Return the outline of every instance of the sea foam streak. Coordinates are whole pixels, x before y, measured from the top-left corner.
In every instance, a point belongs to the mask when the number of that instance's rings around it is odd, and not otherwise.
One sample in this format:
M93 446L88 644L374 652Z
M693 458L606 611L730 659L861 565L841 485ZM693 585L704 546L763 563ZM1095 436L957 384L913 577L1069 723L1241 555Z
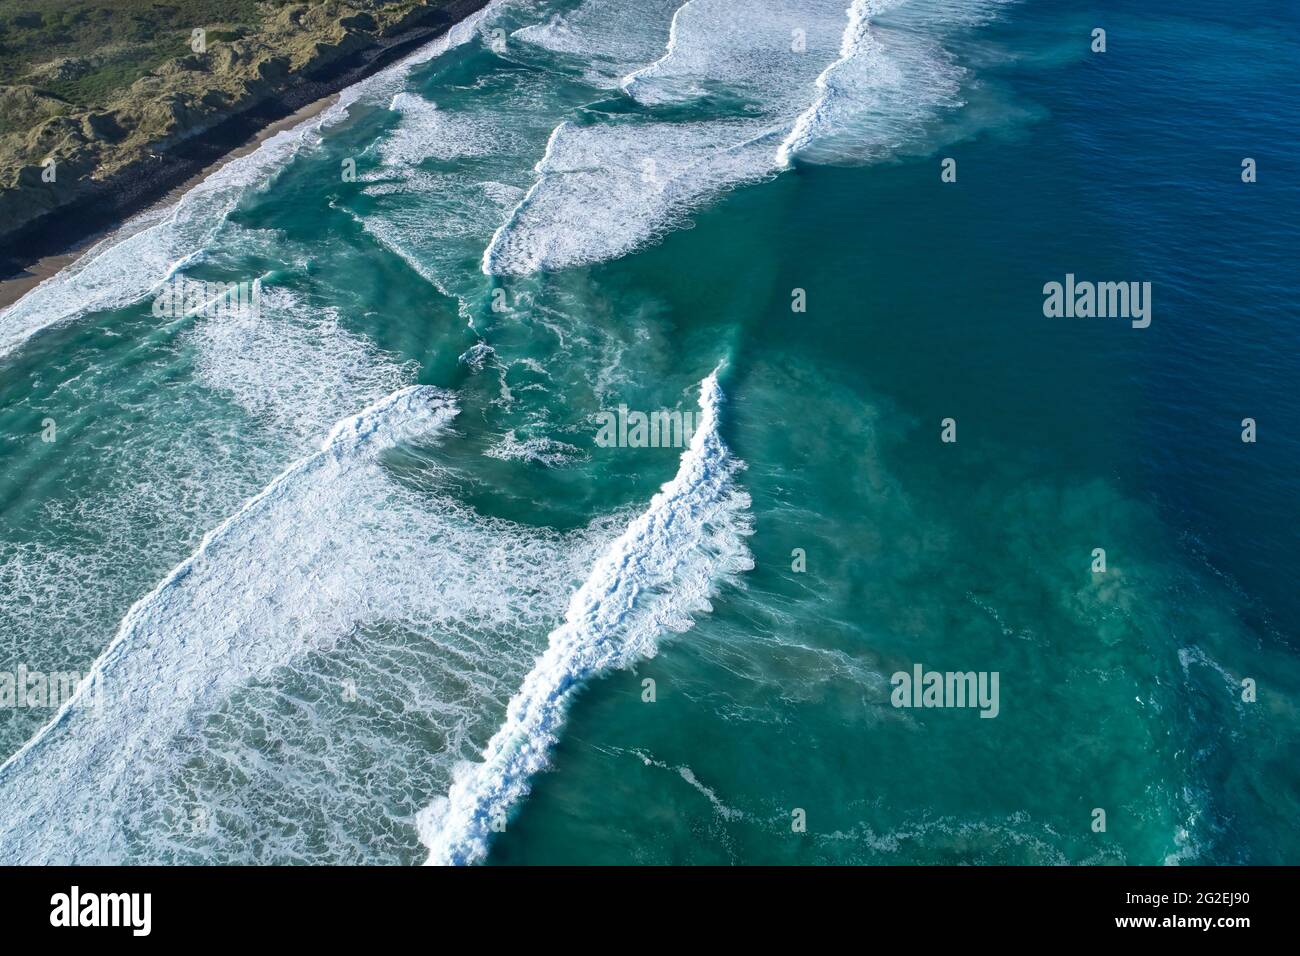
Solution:
M814 130L825 109L825 105L831 94L830 77L871 40L868 33L869 16L878 9L870 0L853 0L847 11L848 20L843 33L839 58L817 77L815 84L819 94L813 104L798 117L790 133L778 148L777 161L780 165L788 165L793 152L811 141Z
M917 141L929 121L943 110L959 107L964 71L941 44L957 29L973 25L990 16L998 0L977 0L971 3L931 3L902 0L853 0L848 10L838 58L817 77L815 100L801 113L777 151L776 162L784 168L797 156L808 163L862 163L890 155ZM888 14L889 26L878 26L875 19Z
M795 156L807 162L866 162L880 159L918 141L940 110L956 106L964 74L941 43L989 16L997 1L855 0L825 0L687 0L673 14L663 55L622 78L620 88L647 111L617 115L592 112L554 127L530 189L495 232L483 255L482 270L489 275L522 275L587 265L624 256L683 225L691 213L737 186L762 180L790 166ZM889 27L873 27L873 18L888 12Z
M292 445L295 456L313 447L334 423L359 407L365 407L413 380L419 368L415 362L402 362L342 326L340 309L322 305L285 287L263 286L260 280L254 283L257 307L234 310L218 318L200 318L188 332L185 340L195 348L195 380L226 396L278 436L293 436L303 443Z
M667 47L656 61L622 78L622 89L646 106L686 102L713 93L732 99L740 99L762 112L783 117L807 104L808 86L835 53L844 22L844 0L689 0L673 15Z
M663 55L657 60L626 75L620 82L620 88L630 95L635 95L635 88L642 78L653 73L662 63L671 59L675 53L679 34L679 23L683 13L689 9L695 0L688 0L674 11L670 21L668 36Z
M295 464L202 540L202 545L128 612L78 697L0 769L0 861L44 863L411 863L418 796L450 787L453 765L476 754L481 727L491 726L564 612L567 595L627 517L607 516L582 529L563 533L479 514L454 499L459 475L430 458L423 441L446 438L456 408L447 392L413 385L338 423L318 451ZM381 460L381 454L406 438L417 438L398 481ZM191 827L192 814L209 814L210 827Z
M446 85L434 95L439 104L409 92L394 97L389 108L402 115L400 125L374 151L382 163L362 174L366 195L375 201L355 217L378 243L396 254L441 292L459 299L464 309L484 294L483 278L465 271L466 262L482 258L485 246L533 182L536 158L577 95L591 95L587 85L612 89L628 62L639 62L661 48L671 0L652 0L632 13L610 0L588 0L572 10L517 29L495 55L505 68L485 72L473 89ZM581 85L572 76L574 61L585 65ZM508 26L508 14L495 23Z
M536 182L493 235L483 255L482 269L488 275L521 275L585 265L627 255L681 225L691 213L735 186L759 180L775 171L774 154L796 116L808 103L808 88L835 52L843 25L842 0L773 0L760 4L729 0L690 0L674 11L665 50L652 64L623 76L621 88L644 107L659 108L716 95L694 118L682 121L641 113L616 116L588 113L589 122L564 121L554 128L536 168ZM806 48L792 50L792 30L802 30Z
M303 535L302 525L338 519L328 498L333 491L361 480L380 452L411 437L444 429L457 411L446 392L412 384L335 425L316 454L298 461L205 537L199 548L130 609L78 691L36 735L0 766L0 858L44 860L94 852L94 848L44 844L44 836L60 831L55 821L65 821L71 831L86 829L92 793L106 787L110 794L125 768L142 775L149 768L142 759L151 740L164 739L187 714L241 681L287 658L293 639L305 639L304 631L275 633L278 641L252 640L256 633L277 623L276 610L288 601L324 601L334 581L319 576L308 556L278 576L266 574L265 561L283 538L297 534L296 544L325 550L330 535ZM98 682L101 699L93 709L83 700ZM312 608L303 606L298 613L309 618ZM87 804L73 805L80 794Z
M644 61L647 47L660 47L664 40L663 22L672 14L676 13L678 0L645 0L632 7L618 0L585 0L576 9L552 15L546 23L526 26L511 33L511 38L558 56L570 58L582 69L584 81L598 88L616 88L625 73Z
M772 151L778 141L767 122L743 119L692 123L653 123L632 119L582 127L568 122L556 126L537 169L539 179L496 232L484 252L482 267L484 274L519 275L583 265L626 255L677 225L689 213L728 188L763 177L772 170Z
M719 435L719 412L723 397L715 371L701 384L701 422L674 478L662 486L650 503L602 553L571 600L563 624L549 634L549 644L506 709L505 722L487 744L482 762L459 766L448 796L435 801L421 816L420 829L432 864L474 863L484 858L491 829L529 790L531 777L546 765L573 695L584 681L604 671L625 666L655 653L659 634L691 628L693 613L710 611L719 581L753 567L744 537L751 532L748 495L736 486L733 477L742 464L732 456Z
M9 660L43 661L45 670L84 670L102 652L126 610L197 546L202 535L233 513L293 461L315 451L335 423L413 381L418 369L345 328L341 312L314 295L256 282L255 304L177 321L153 334L176 347L143 348L125 376L120 365L73 353L74 371L47 378L9 410L33 408L63 423L83 414L95 422L78 436L78 454L61 455L56 471L41 456L20 456L6 465L8 478L26 487L41 507L30 515L0 514L0 631ZM0 760L16 751L50 716L25 707L0 720ZM279 240L277 236L233 230L223 249ZM74 497L51 492L57 484L79 489ZM160 415L151 399L160 399L167 412Z
M264 183L305 147L317 141L322 130L347 116L349 108L364 99L380 97L399 86L411 69L473 38L482 20L497 6L491 3L438 38L376 74L342 91L335 103L317 115L271 137L251 153L231 160L168 206L142 213L96 244L72 264L36 287L0 313L0 359L12 352L41 330L94 312L122 308L146 298L181 268L195 259L214 238L248 189Z

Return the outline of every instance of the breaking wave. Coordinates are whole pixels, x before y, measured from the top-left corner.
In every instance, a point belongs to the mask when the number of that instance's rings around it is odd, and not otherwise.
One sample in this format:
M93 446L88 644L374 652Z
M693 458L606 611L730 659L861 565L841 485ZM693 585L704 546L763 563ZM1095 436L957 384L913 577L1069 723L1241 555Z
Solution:
M430 461L421 462L422 480L395 481L380 459L401 442L444 440L457 409L449 393L427 386L408 386L335 426L318 451L294 464L206 537L197 550L132 607L73 699L0 769L0 858L8 862L403 862L416 843L413 806L403 811L402 801L448 783L452 764L469 756L470 733L506 700L541 637L561 617L565 595L612 532L613 517L566 535L482 516L458 503L443 486L451 478ZM211 814L211 827L190 827L196 809ZM381 758L386 771L380 780L367 767Z
M494 233L483 254L482 271L489 275L522 275L586 265L624 256L686 223L691 213L734 187L775 174L794 162L866 162L881 159L916 141L941 110L957 106L964 73L941 43L958 29L978 22L997 3L984 0L968 3L891 0L845 0L689 0L674 12L662 56L624 75L618 85L643 111L621 115L588 109L554 127L530 189ZM568 44L575 27L566 21L564 35ZM875 18L888 13L889 25L876 26Z
M486 746L481 762L458 766L448 796L432 803L422 816L419 827L432 864L476 863L486 855L489 836L494 827L529 790L532 776L545 766L575 691L589 678L655 654L658 638L664 632L689 630L695 613L709 612L719 583L754 566L744 537L751 532L748 496L734 484L734 476L742 464L732 456L719 435L719 411L723 398L715 370L700 386L701 422L674 478L663 486L650 503L601 554L570 601L563 624L550 633L548 646L508 705L505 721Z

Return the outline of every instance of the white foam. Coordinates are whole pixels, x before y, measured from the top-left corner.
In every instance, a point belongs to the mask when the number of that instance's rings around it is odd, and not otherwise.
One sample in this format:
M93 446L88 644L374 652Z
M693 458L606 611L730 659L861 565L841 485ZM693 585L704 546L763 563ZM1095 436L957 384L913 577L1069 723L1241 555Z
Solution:
M524 195L524 187L510 181L527 173L520 166L519 154L527 152L526 143L550 132L551 122L535 100L540 86L534 73L497 75L489 99L477 101L472 119L420 104L415 97L397 99L403 117L392 148L382 141L378 150L383 165L364 174L366 195L376 200L363 215L344 207L376 241L399 257L442 293L468 303L481 293L482 280L474 273L474 263L504 215ZM428 169L419 164L440 150L457 155L448 168Z
M620 82L620 87L629 95L635 96L637 86L642 83L644 78L654 75L664 64L673 58L677 49L679 33L679 24L683 14L696 0L687 0L674 11L670 21L668 36L662 56L651 63L627 74Z
M817 77L815 100L800 114L777 151L776 163L787 167L796 155L809 162L865 162L890 154L918 138L928 121L942 109L960 106L959 94L963 73L936 39L948 23L938 15L922 18L919 31L905 27L906 17L898 27L880 27L873 24L875 18L900 6L906 7L907 0L854 0L849 7L838 58Z
M720 582L753 567L744 538L752 530L746 512L750 499L732 480L741 464L732 457L719 435L719 411L723 397L714 371L700 386L701 422L673 480L665 483L649 504L602 553L571 600L563 624L550 634L546 652L539 658L506 709L505 722L489 741L481 762L459 766L447 797L433 802L420 818L420 831L433 864L470 864L484 858L492 829L529 790L532 776L545 766L575 691L592 676L654 654L661 633L691 628L694 614L709 611Z
M419 205L406 204L387 206L380 213L362 217L351 214L375 241L401 259L416 273L441 293L467 301L476 289L464 277L467 265L472 275L473 253L491 229L494 218L500 216L509 203L498 201L499 192L477 189L458 175L428 174L417 179L422 195ZM406 189L418 184L416 178L407 176Z
M291 128L266 139L255 151L229 161L170 205L138 216L92 247L74 263L43 282L0 313L0 359L9 354L42 330L94 312L123 308L149 296L212 241L248 189L263 184L305 147L318 142L320 131L346 117L351 106L363 100L379 98L401 84L412 69L475 37L482 20L496 10L495 2L452 27L447 33L365 80L345 89L330 107Z
M588 114L582 122L566 120L553 129L530 190L499 226L484 251L481 270L490 275L519 275L585 265L626 255L688 222L691 212L738 185L762 179L789 165L795 155L810 162L862 162L880 159L919 139L925 126L940 110L957 105L962 73L939 42L953 31L980 21L998 1L853 0L846 10L843 0L689 0L674 12L665 51L658 59L624 76L620 85L629 96L655 111L688 104L705 118L671 121L657 116ZM871 20L887 9L893 18L890 27L874 27Z
M585 457L579 448L571 444L544 436L532 436L521 440L512 428L483 454L505 461L516 460L531 462L549 467L560 467L570 465Z
M402 801L446 783L471 728L504 703L541 637L560 619L568 590L613 531L607 521L566 535L476 515L438 488L451 477L426 461L419 485L397 484L384 471L379 456L404 439L446 436L455 408L449 395L428 386L409 386L336 425L315 453L299 461L204 538L198 549L130 609L93 670L103 689L99 708L78 697L0 769L0 859L29 862L400 861L411 846L401 840ZM339 682L322 677L323 660L363 685L371 682L396 704L373 718L339 699ZM204 800L226 812L220 831L193 833L169 818L195 799L195 777L209 771ZM382 755L385 777L375 781L347 759L357 748ZM363 851L353 844L366 826L383 835ZM267 760L267 727L277 726L274 760ZM447 750L429 753L432 729L447 742ZM239 765L239 784L221 771ZM330 741L329 754L318 751L322 735ZM416 726L401 716L415 706ZM400 660L400 672L377 664ZM280 693L294 698L287 715ZM306 683L308 691L275 690ZM320 819L324 805L338 812Z
M584 81L599 88L616 88L624 74L663 47L665 38L664 23L677 8L678 0L647 0L630 7L619 0L586 0L575 9L552 14L545 22L522 27L511 34L512 40L572 59L581 66Z
M234 644L211 646L229 634L231 621L222 619L229 599L254 596L271 601L287 587L284 579L269 577L260 558L276 551L283 534L265 535L267 518L285 519L304 504L323 505L322 496L350 470L372 464L377 453L413 436L445 427L457 410L445 392L426 386L408 386L333 426L317 452L295 463L232 516L206 535L197 550L128 611L112 640L89 673L114 687L113 699L147 701L150 712L144 722L154 734L161 731L169 716L165 710L153 710L159 697L143 685L165 683L173 712L178 702L199 702L218 689L228 673L215 682L211 673L187 665L186 656L209 657L218 654L238 654ZM6 786L24 767L35 769L31 755L69 718L87 711L78 709L81 691L35 736L0 767L0 785L12 801L15 788ZM197 588L204 593L191 607L208 621L189 619L186 629L166 629L185 592ZM199 573L230 560L229 575ZM48 770L52 761L44 757L40 766Z
M483 255L482 270L491 275L552 271L623 256L680 225L693 210L718 196L722 191L767 175L772 169L772 151L779 138L765 121L740 119L686 123L650 122L634 117L584 127L566 121L555 128L537 168L538 180L493 235Z
M806 89L834 53L843 23L843 0L689 0L673 16L667 48L659 59L623 78L622 89L641 103L651 105L685 102L712 93L745 100L753 107L768 113L801 108L807 101Z
M777 162L782 165L787 165L793 152L811 139L814 126L825 109L824 105L830 96L830 78L871 41L868 32L868 18L876 9L871 0L853 0L847 11L848 21L843 32L839 58L817 77L815 83L818 93L813 105L799 115L789 135L778 149Z
M509 139L499 127L474 113L450 112L438 108L436 104L413 93L403 92L393 98L389 108L402 114L402 124L382 140L379 149L384 163L388 165L414 165L429 159L445 161L490 155L503 149L509 144Z
M295 459L316 448L335 421L373 403L413 379L416 366L380 350L342 324L337 309L313 307L307 294L254 282L253 301L218 312L174 319L138 344L129 357L132 374L124 376L119 365L71 355L72 368L17 404L38 410L77 430L82 454L62 456L54 473L38 457L14 463L14 478L27 485L36 508L27 516L0 520L0 626L8 656L47 669L83 670L98 656L126 609L197 545L203 533L230 514ZM0 726L0 758L13 752L38 728L36 711L21 711ZM249 248L273 242L271 233L236 231L222 249L238 248L241 265ZM173 280L182 291L203 287L181 275ZM137 327L150 327L151 320L135 319ZM274 248L286 255L282 237Z
M622 88L645 106L683 102L713 92L730 101L696 121L665 121L642 115L596 116L586 125L565 120L552 131L529 192L498 228L484 252L482 268L488 275L554 271L623 256L684 224L692 212L734 186L763 178L775 170L774 152L808 96L805 92L831 55L843 20L836 0L775 0L759 5L732 0L690 0L674 11L665 52L656 61L623 77ZM794 29L802 30L807 46L801 53L791 49Z
M590 124L566 120L552 125L529 189L507 214L483 225L483 216L492 214L466 180L480 175L480 162L438 179L407 167L440 148L476 161L491 130L514 130L517 142L501 147L489 170L494 180L509 182L521 175L511 162L532 125L545 116L549 90L563 87L563 70L542 62L544 81L527 84L535 92L522 126L516 92L493 88L494 112L475 114L473 131L446 126L461 122L409 96L396 102L404 113L403 126L381 150L386 162L369 194L419 193L423 205L387 204L365 219L366 229L444 291L467 301L481 289L467 289L449 279L460 267L459 243L445 243L482 229L481 268L487 275L556 270L622 256L685 223L690 213L731 187L761 178L775 170L774 153L800 110L805 109L813 80L834 55L843 25L842 0L773 0L758 7L731 0L693 0L675 9L667 2L629 17L606 0L589 0L576 9L514 32L521 45L582 57L605 68L652 54L664 31L661 21L673 10L666 49L653 65L624 75L623 85L644 103L666 103L709 89L726 93L732 105L694 122L667 122L640 115L593 116ZM793 30L803 31L805 48L791 50Z
M494 354L495 350L485 342L479 341L474 344L459 356L459 361L467 366L475 372L481 371Z
M613 87L625 64L653 54L663 42L663 24L673 3L657 0L634 11L609 0L588 0L574 9L516 29L501 56L530 69L487 73L471 87L453 87L438 95L439 107L408 93L399 94L391 105L402 114L401 126L377 147L383 166L365 174L367 195L381 200L359 218L367 232L442 292L468 304L483 292L481 278L468 284L463 276L465 260L479 259L500 224L533 183L531 151L553 136L557 120L572 102L575 84L558 56L579 56L594 74L586 79L598 86ZM431 158L455 163L450 169L428 170L419 164ZM469 90L474 93L470 106L463 105Z
M195 376L199 383L231 398L247 413L296 449L308 441L317 441L332 423L396 390L413 378L418 366L387 355L364 338L343 329L338 308L317 308L288 289L255 284L255 306L213 318L200 318L184 340L196 349Z

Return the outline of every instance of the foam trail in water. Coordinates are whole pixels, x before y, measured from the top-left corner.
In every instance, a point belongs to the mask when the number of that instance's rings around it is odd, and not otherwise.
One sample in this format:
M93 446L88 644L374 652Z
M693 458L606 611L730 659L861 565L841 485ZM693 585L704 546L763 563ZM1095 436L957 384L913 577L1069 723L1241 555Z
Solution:
M630 95L635 96L636 88L643 78L654 74L660 67L664 63L671 60L676 51L679 33L679 24L683 14L696 0L687 0L674 11L670 21L668 36L663 55L648 65L627 74L620 82L620 88Z
M838 58L817 77L813 102L800 114L776 152L777 165L788 167L796 155L806 161L828 163L862 163L890 154L919 138L927 122L943 109L960 106L959 93L964 72L939 43L954 27L973 25L989 15L990 2L932 4L902 0L853 0L848 10ZM877 26L876 19L888 13L889 26Z
M824 105L830 94L830 76L870 41L868 30L868 17L877 10L870 0L853 0L847 12L848 20L843 33L839 58L817 77L815 82L818 92L817 98L812 106L798 117L789 135L778 148L777 160L780 165L788 165L791 154L801 146L806 146L812 136L813 130L824 109Z
M987 19L999 0L851 0L846 10L844 0L688 0L673 13L667 46L660 58L622 77L621 89L652 113L610 114L591 111L555 126L528 192L496 230L483 253L481 271L492 276L557 271L625 256L684 224L691 213L735 186L761 180L790 165L796 155L808 162L868 162L917 143L941 109L958 105L963 72L942 45L960 30ZM876 27L873 19L887 12L889 25ZM677 119L688 106L693 118ZM671 106L677 116L662 115Z
M31 500L42 502L36 513L0 515L0 632L9 660L42 661L42 670L84 670L102 651L126 610L197 546L203 534L230 515L293 461L316 450L334 423L413 381L419 366L374 346L366 337L348 330L340 311L308 292L254 282L253 293L214 313L174 319L163 326L141 316L114 327L139 344L127 360L131 373L87 355L67 355L72 367L21 398L9 412L32 409L66 423L82 415L92 418L77 446L96 453L61 457L57 471L37 456L10 462L8 477L28 487ZM279 235L234 227L209 265L231 274L248 263L245 256L265 245L273 255L293 256L296 250ZM25 707L0 720L0 760L12 753L50 716ZM176 306L208 293L208 286L177 277L169 283ZM163 394L168 414L142 414L142 410ZM58 487L78 487L75 497L55 493Z
M293 466L203 539L199 548L128 612L86 690L0 770L0 861L42 863L410 863L418 845L413 820L423 794L446 791L455 762L470 758L525 674L547 635L562 618L570 592L627 517L604 516L583 529L563 533L479 514L455 499L461 475L436 463L423 439L447 437L454 408L450 395L414 385L337 424L319 450ZM423 440L402 452L400 473L385 466L384 452L410 436ZM209 813L210 827L194 828L190 816Z
M148 769L141 759L152 741L163 741L192 712L238 683L281 662L321 633L301 625L315 617L324 631L338 582L321 560L337 547L335 528L348 522L351 489L372 483L378 454L402 441L445 428L457 411L448 394L428 386L408 386L335 425L316 453L297 462L204 538L198 549L129 610L77 693L37 735L0 767L0 859L58 859L96 851L93 846L46 845L64 822L73 833L88 824L76 820L89 806L66 806L70 793L114 793L125 773L142 774ZM291 544L293 563L273 571L269 562ZM118 813L110 798L101 811Z
M807 87L835 53L844 20L844 0L690 0L674 13L667 48L658 60L624 77L621 84L626 93L645 105L680 103L713 93L726 98L739 99L764 112L784 114L807 104Z
M554 14L544 23L522 27L511 34L512 39L552 54L570 58L583 70L583 81L598 88L616 89L625 74L664 44L664 22L676 11L679 0L646 0L631 7L620 0L585 0L576 9Z
M552 132L528 193L497 229L483 254L482 269L488 275L517 275L568 268L624 256L682 224L690 213L736 185L757 180L775 171L773 154L794 118L808 101L807 89L832 55L843 24L842 0L776 0L756 6L734 0L692 0L674 11L665 53L652 64L623 78L622 88L645 106L679 103L714 92L719 97L698 120L675 121L639 114L617 116L589 115L590 122L562 121ZM792 31L798 29L805 40L802 51L791 50Z
M341 324L342 315L336 307L322 306L284 287L266 286L256 283L256 307L232 310L219 317L198 320L183 340L195 347L195 376L198 383L225 395L277 436L292 436L303 444L292 449L298 454L318 441L334 422L392 392L414 379L419 364L399 361L374 346L367 338L347 331Z
M411 69L475 37L480 23L497 5L492 3L430 43L374 75L344 90L329 109L269 138L250 154L231 160L168 206L141 214L91 248L74 263L43 282L0 313L0 359L9 354L41 330L98 311L123 308L147 297L210 244L247 190L261 184L307 146L317 142L322 130L345 117L351 106L364 99L380 97L402 83Z
M529 790L531 777L545 766L573 694L584 681L608 669L619 668L655 653L659 634L691 628L693 613L710 611L719 581L753 567L744 538L752 530L746 510L750 499L732 480L741 463L732 457L719 435L719 412L723 397L715 371L701 384L701 421L675 475L653 498L648 507L604 550L571 600L563 624L550 634L548 646L507 707L505 722L487 744L482 762L459 766L448 796L436 801L421 815L420 828L432 864L465 864L482 860L493 828Z
M184 582L213 549L229 547L255 516L284 502L305 480L329 471L328 480L337 480L340 471L352 465L371 461L377 453L417 434L434 432L448 423L457 411L447 394L431 386L406 386L353 416L336 423L316 453L295 463L231 517L205 536L198 550L170 573L152 592L134 605L123 620L113 640L90 672L101 680L124 651L134 633L148 626L151 619L169 608L172 588ZM74 697L45 728L0 767L0 779L25 759L27 754L78 705Z
M388 108L403 115L402 124L380 143L379 152L386 166L410 166L429 159L448 161L489 155L500 150L504 135L490 120L469 111L451 112L437 108L436 104L413 93L403 92L393 97Z
M400 123L374 150L382 164L363 173L366 195L375 201L353 214L375 240L400 257L442 293L457 298L466 310L484 294L482 278L464 268L482 260L485 247L536 178L533 164L576 98L592 94L589 86L612 89L628 63L640 62L661 47L672 0L651 0L631 12L614 0L587 0L573 9L518 28L498 58L527 68L486 71L471 89L448 84L432 96L438 102L406 92L394 97L389 107L401 116ZM572 75L574 62L584 66L583 84L576 83Z
M764 177L772 171L772 151L779 137L764 120L724 120L693 123L655 123L633 118L599 125L583 126L565 122L555 129L537 169L539 179L494 234L484 253L481 268L487 275L521 275L539 271L553 271L624 256L681 224L690 213L729 188Z

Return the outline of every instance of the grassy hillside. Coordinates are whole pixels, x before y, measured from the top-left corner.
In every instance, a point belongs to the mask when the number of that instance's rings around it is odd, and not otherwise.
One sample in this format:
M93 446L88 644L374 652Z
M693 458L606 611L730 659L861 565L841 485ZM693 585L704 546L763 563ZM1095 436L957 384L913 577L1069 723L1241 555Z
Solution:
M47 215L103 192L103 188L138 184L140 176L154 176L171 149L213 129L229 117L266 104L285 103L284 113L321 93L323 79L359 70L381 50L456 19L483 5L482 0L209 0L0 0L0 239ZM202 50L191 47L195 29L205 30Z
M171 58L188 53L192 29L205 28L209 42L227 41L257 30L265 17L283 3L260 3L255 0L186 0L173 4L135 0L0 0L0 84L30 86L40 95L62 101L73 109L104 107L139 78Z

